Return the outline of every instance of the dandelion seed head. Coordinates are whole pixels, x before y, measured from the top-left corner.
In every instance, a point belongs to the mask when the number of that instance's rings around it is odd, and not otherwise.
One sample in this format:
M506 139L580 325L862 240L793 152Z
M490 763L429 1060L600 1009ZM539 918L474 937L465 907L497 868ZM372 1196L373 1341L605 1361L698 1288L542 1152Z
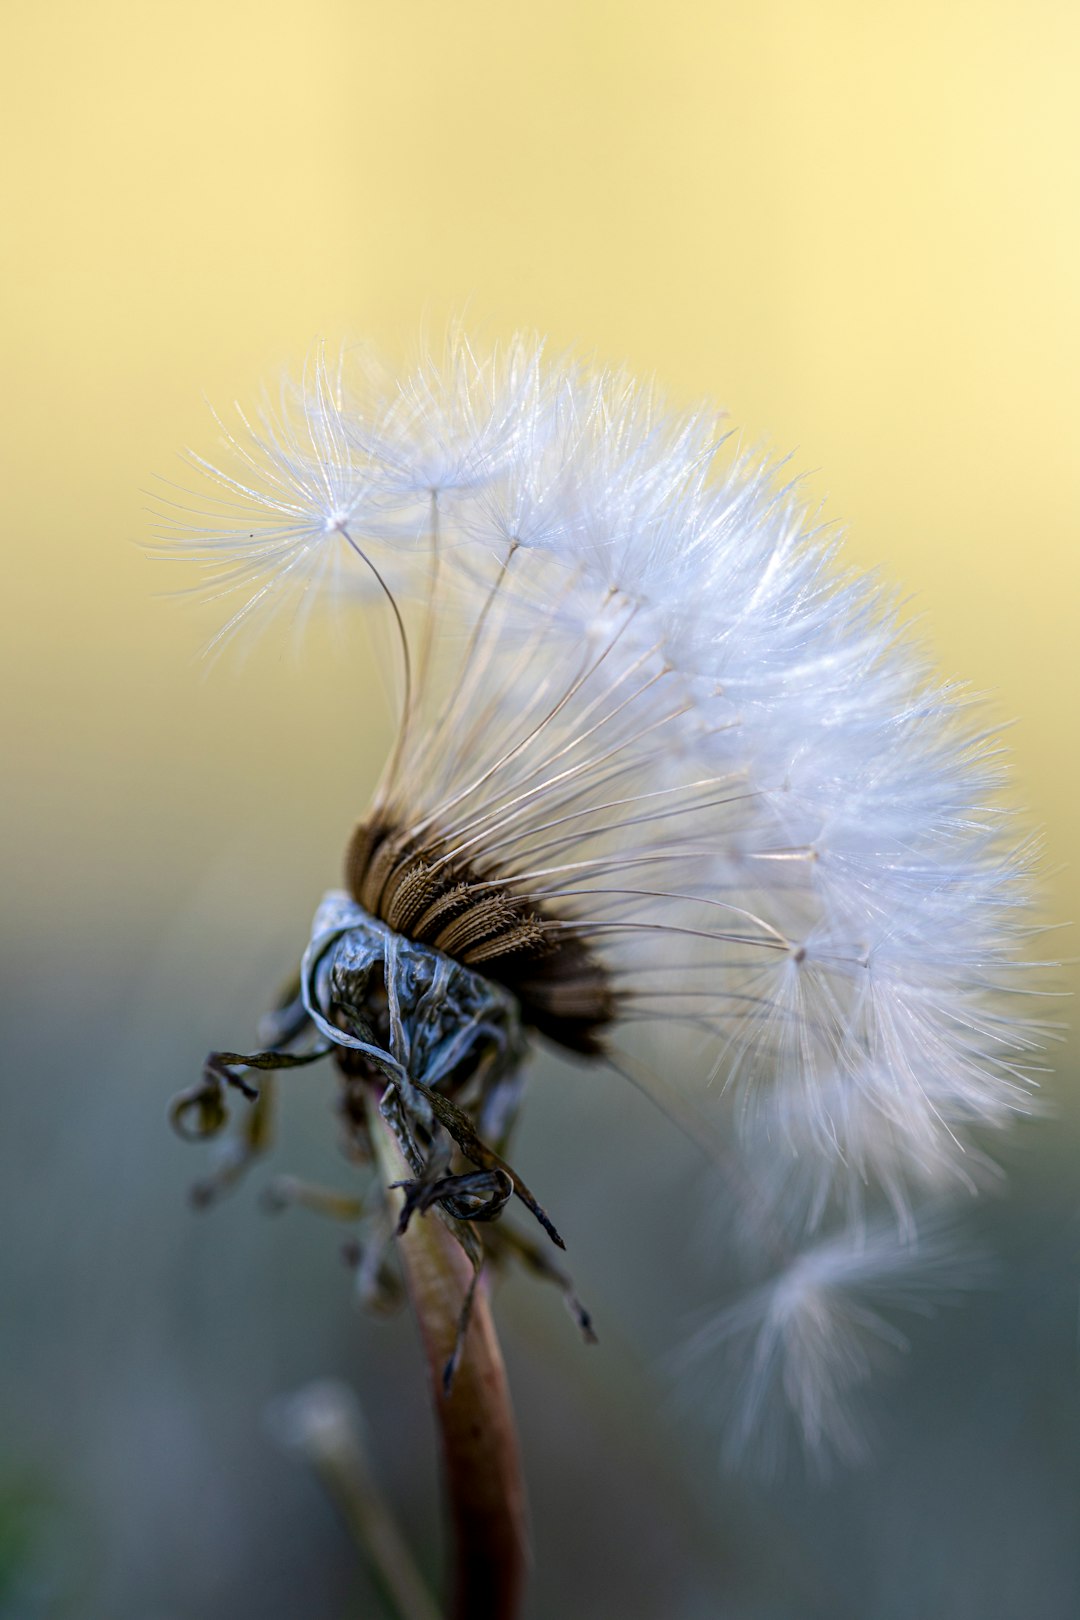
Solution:
M741 445L712 410L677 413L622 374L546 358L529 338L481 355L460 335L397 381L354 354L313 357L299 384L223 435L230 468L193 458L211 494L200 523L195 494L166 510L163 549L205 565L213 587L239 594L231 627L295 599L362 591L355 632L392 609L401 648L400 731L371 805L352 836L340 906L495 983L515 1000L526 1026L586 1060L633 1065L747 1188L747 1231L769 1212L774 1276L700 1332L695 1344L733 1355L742 1369L732 1443L739 1454L785 1403L806 1443L854 1455L859 1423L841 1410L895 1332L861 1295L908 1272L932 1282L944 1275L938 1238L916 1241L919 1200L981 1185L989 1171L982 1138L1028 1109L1042 1039L1029 909L1036 852L1003 806L1003 750L971 696L936 679L890 592L845 568L837 534L809 509L787 465Z

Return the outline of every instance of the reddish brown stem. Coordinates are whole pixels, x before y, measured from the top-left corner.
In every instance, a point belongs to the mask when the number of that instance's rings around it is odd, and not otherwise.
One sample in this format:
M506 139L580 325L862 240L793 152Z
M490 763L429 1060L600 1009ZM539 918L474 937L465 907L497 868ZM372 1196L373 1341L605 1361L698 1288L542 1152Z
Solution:
M399 1242L409 1296L420 1328L442 1451L445 1497L453 1540L451 1620L517 1620L522 1600L528 1561L525 1495L519 1446L504 1365L482 1279L477 1289L464 1348L449 1395L444 1393L443 1374L454 1348L461 1310L472 1278L471 1262L435 1213L415 1216ZM382 1173L387 1183L408 1178L410 1172L385 1122L373 1104L368 1113ZM388 1196L400 1206L401 1194L392 1190Z

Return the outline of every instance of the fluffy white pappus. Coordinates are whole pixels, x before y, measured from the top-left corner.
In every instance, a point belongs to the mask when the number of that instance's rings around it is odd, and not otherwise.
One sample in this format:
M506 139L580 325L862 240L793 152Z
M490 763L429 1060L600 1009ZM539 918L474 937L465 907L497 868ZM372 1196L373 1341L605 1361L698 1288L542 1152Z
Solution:
M240 627L283 610L303 623L319 599L347 598L379 587L369 570L358 569L347 543L351 529L377 527L379 491L348 441L341 416L341 367L331 367L321 349L311 357L299 385L285 377L276 398L265 396L253 417L236 404L234 427L215 413L222 455L220 465L190 451L183 459L199 480L191 489L162 478L154 495L155 543L149 548L155 556L200 562L208 579L202 592L240 600L214 641L220 644Z
M760 1409L766 1388L784 1390L811 1438L885 1335L847 1302L877 1256L890 1277L915 1251L866 1234L866 1212L883 1192L900 1237L911 1238L917 1198L985 1179L980 1134L1027 1111L1048 1028L1039 1017L1045 967L1031 960L1034 846L1018 836L1002 800L1002 748L964 692L937 683L881 587L843 571L836 541L805 508L783 465L734 447L714 412L672 413L620 373L596 374L523 338L484 356L459 339L397 383L353 353L331 367L317 356L298 386L227 441L231 471L198 460L217 493L204 529L186 504L172 525L175 554L204 561L216 586L248 591L230 625L352 577L372 601L354 605L358 636L382 612L400 639L400 731L368 817L434 880L490 891L491 914L529 916L529 935L590 965L558 987L571 1019L595 1019L585 1049L641 1079L718 1154L740 1151L789 1236L850 1216L853 1233L820 1243L790 1279L729 1318L716 1343L758 1338L746 1409Z
M445 503L488 489L501 477L524 465L533 465L557 429L557 384L542 365L542 347L519 337L488 355L478 356L463 333L449 336L441 361L428 354L412 372L374 391L369 366L347 372L341 406L333 408L333 431L341 431L372 470L389 502L397 505L401 518L416 505L421 523L427 523L432 502ZM316 416L328 409L325 399L311 402Z
M930 1316L992 1280L992 1267L984 1254L968 1246L939 1218L902 1238L891 1225L861 1225L824 1236L799 1250L775 1252L772 1272L724 1309L706 1315L671 1359L680 1400L713 1424L722 1421L722 1454L726 1466L774 1479L798 1457L819 1477L827 1476L835 1465L856 1466L868 1460L873 1421L865 1396L874 1374L895 1368L910 1350L905 1318Z

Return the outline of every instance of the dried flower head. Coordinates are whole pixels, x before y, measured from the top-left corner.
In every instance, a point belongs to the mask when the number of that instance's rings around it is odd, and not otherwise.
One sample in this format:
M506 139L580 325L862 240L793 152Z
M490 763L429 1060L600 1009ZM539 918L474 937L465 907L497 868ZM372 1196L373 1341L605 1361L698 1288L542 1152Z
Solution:
M747 1227L783 1259L771 1285L714 1327L717 1342L756 1340L741 1433L774 1383L795 1403L807 1441L848 1440L839 1398L870 1318L852 1316L836 1277L917 1254L913 1199L973 1180L973 1134L1026 1110L1039 1030L1025 1012L1030 854L999 805L1001 750L963 694L935 683L880 589L847 573L778 466L732 446L710 412L677 415L622 375L544 359L527 340L481 358L459 339L399 383L369 365L313 361L300 385L225 436L226 466L197 461L216 494L209 526L183 505L164 521L164 549L208 563L216 588L238 592L230 630L262 609L307 610L314 585L371 591L350 609L363 636L371 613L388 613L399 643L400 728L380 784L348 843L343 887L323 899L297 983L268 1027L263 1054L218 1054L179 1117L207 1128L221 1121L223 1083L256 1090L252 1075L334 1053L343 1072L343 1118L358 1157L365 1153L364 1103L373 1086L412 1170L404 1217L433 1206L454 1222L472 1257L534 1246L491 1224L515 1194L557 1240L551 1220L504 1157L520 1095L522 1062L536 1038L641 1078L722 1159L729 1188L749 1187ZM876 1189L893 1210L903 1242L859 1238Z

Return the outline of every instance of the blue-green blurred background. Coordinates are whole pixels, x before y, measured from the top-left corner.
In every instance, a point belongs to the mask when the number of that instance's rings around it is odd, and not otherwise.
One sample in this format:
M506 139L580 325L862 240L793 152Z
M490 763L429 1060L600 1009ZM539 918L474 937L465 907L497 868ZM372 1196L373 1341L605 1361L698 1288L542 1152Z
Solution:
M1077 689L1077 307L1080 14L1069 4L659 4L657 0L260 4L11 3L5 16L3 298L6 726L3 1130L0 1136L0 1616L141 1620L335 1620L379 1613L332 1511L303 1467L267 1436L269 1399L328 1372L350 1380L366 1408L376 1468L427 1569L439 1566L433 1439L410 1322L371 1323L353 1307L336 1230L304 1214L263 1215L253 1186L201 1217L185 1201L203 1161L168 1133L164 1107L212 1046L245 1046L268 996L292 964L386 744L380 682L366 650L313 643L299 659L271 639L207 672L197 656L221 614L159 597L182 582L144 557L141 485L178 474L175 450L214 439L201 398L247 397L316 337L372 337L394 357L462 310L490 337L524 324L661 378L680 401L715 396L750 435L790 449L850 532L850 557L910 591L939 659L1015 717L1016 802L1047 831L1047 918L1076 917ZM612 1079L544 1061L537 1068L517 1159L558 1217L602 1343L584 1350L555 1295L514 1279L495 1302L522 1420L534 1517L533 1617L681 1620L1064 1620L1080 1611L1080 1135L1068 1047L1049 1091L1057 1115L1005 1144L1008 1187L971 1217L998 1260L997 1285L915 1329L907 1378L880 1391L876 1469L813 1487L797 1471L771 1488L721 1475L714 1436L680 1408L658 1363L725 1283L725 1255L701 1224L694 1153L642 1099ZM300 1073L290 1085L275 1166L343 1182L326 1075Z

